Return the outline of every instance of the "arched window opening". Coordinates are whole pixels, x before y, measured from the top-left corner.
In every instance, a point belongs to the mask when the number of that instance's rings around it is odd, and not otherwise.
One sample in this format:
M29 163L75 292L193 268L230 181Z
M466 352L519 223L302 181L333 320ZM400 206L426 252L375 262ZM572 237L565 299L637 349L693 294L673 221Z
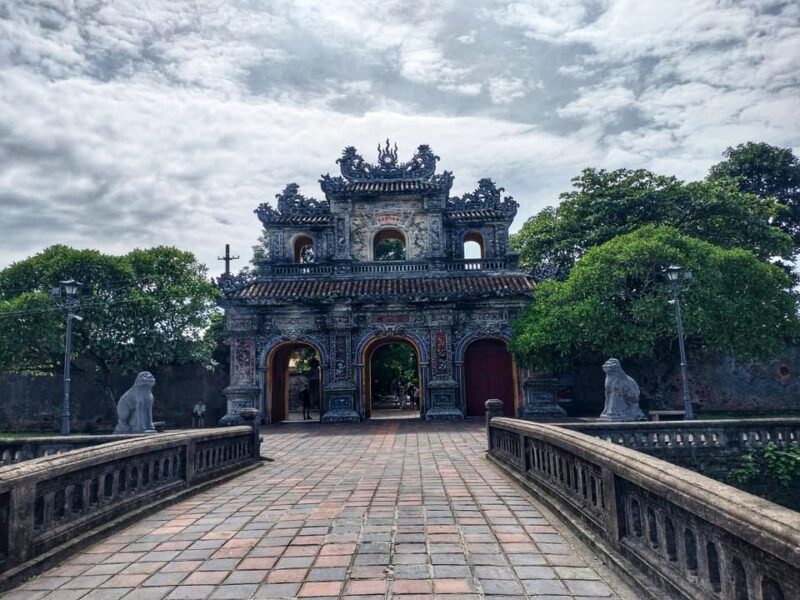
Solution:
M721 577L719 559L716 545L712 542L707 542L706 547L706 555L708 571L708 579L711 586L714 591L718 593L721 589Z
M677 561L677 545L676 534L673 522L670 517L665 517L665 538L668 560L673 561Z
M401 230L388 228L379 231L375 236L373 242L373 261L402 261L406 260L406 238Z
M314 246L312 238L307 235L301 235L294 239L293 249L294 263L297 264L309 264L314 262Z
M659 544L657 521L655 513L652 508L648 507L646 511L647 519L647 526L648 536L650 543L653 548L658 548Z
M733 584L734 590L733 600L748 600L750 599L746 572L740 560L733 558L732 562Z
M641 511L639 502L634 498L631 502L631 510L632 526L633 532L636 537L641 537L643 532Z
M463 254L465 259L483 259L485 256L484 236L478 231L471 231L466 233L463 239Z
M696 539L694 533L691 529L687 528L684 531L684 542L686 566L689 571L696 572L698 567Z
M770 578L764 577L761 584L762 600L785 600L785 597L779 584Z

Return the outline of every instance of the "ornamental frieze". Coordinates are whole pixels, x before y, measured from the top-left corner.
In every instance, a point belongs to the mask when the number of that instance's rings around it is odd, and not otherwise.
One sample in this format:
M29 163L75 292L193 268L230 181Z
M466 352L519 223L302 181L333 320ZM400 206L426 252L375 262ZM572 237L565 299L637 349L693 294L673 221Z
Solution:
M225 322L225 327L227 331L253 331L257 329L258 325L258 318L254 316L228 316Z

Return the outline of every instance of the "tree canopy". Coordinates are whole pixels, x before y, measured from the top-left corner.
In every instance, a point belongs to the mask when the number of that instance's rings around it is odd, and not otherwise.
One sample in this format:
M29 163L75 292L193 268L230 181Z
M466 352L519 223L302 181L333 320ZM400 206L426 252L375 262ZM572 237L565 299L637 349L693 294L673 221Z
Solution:
M800 246L800 162L791 149L775 147L764 143L749 143L727 148L724 153L725 159L710 168L708 179L713 181L732 177L743 192L756 194L764 198L775 198L779 203L779 208L776 218L776 224L793 237L796 245Z
M548 207L529 219L511 240L512 247L520 253L520 262L526 269L546 264L552 266L564 277L587 250L647 225L668 225L683 233L726 248L747 248L763 259L776 256L790 258L795 250L790 236L774 224L781 209L773 197L764 197L740 189L735 179L722 177L699 182L685 183L675 178L656 174L646 170L599 170L589 168L572 180L574 189L561 195L562 202L556 207Z
M713 350L743 357L765 357L779 350L787 337L799 333L796 297L792 293L792 281L782 268L758 259L751 251L735 248L724 248L683 234L673 227L646 226L587 250L564 281L545 281L537 286L534 301L515 324L514 352L538 371L555 373L569 368L574 361L598 357L647 358L653 361L667 360L674 363L670 346L677 338L673 306L669 304L669 287L662 275L663 269L672 264L680 264L694 273L694 283L687 286L682 297L687 343L698 352Z
M208 280L205 267L190 253L167 247L134 250L123 256L106 255L94 250L78 250L63 246L53 246L34 256L14 264L0 272L0 371L36 372L51 371L62 363L64 343L64 313L53 301L49 292L62 280L72 278L85 284L78 313L85 319L74 326L74 356L89 359L96 365L98 380L113 402L115 394L108 383L111 371L130 373L149 367L197 361L211 365L214 337L206 335L217 296L216 287Z

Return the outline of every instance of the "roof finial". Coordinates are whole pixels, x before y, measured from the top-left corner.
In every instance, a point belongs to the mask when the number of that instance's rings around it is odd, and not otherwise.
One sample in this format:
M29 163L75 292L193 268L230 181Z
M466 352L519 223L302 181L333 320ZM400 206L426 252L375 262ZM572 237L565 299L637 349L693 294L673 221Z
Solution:
M380 142L378 145L378 158L379 164L387 166L392 166L397 163L398 155L398 148L395 142L393 150L390 146L390 141L387 137L385 149L381 147Z

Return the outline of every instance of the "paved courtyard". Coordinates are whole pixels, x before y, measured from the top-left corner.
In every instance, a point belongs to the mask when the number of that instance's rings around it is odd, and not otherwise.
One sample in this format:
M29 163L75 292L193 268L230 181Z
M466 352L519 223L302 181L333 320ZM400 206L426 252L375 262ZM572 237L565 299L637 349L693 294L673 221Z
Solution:
M388 420L357 425L291 424L265 429L262 452L275 461L159 512L118 533L3 596L3 600L119 600L231 600L285 598L356 598L360 600L394 598L535 598L541 600L617 598L626 600L637 597L594 560L587 550L542 514L541 509L484 459L485 433L481 423L438 424L404 420Z

